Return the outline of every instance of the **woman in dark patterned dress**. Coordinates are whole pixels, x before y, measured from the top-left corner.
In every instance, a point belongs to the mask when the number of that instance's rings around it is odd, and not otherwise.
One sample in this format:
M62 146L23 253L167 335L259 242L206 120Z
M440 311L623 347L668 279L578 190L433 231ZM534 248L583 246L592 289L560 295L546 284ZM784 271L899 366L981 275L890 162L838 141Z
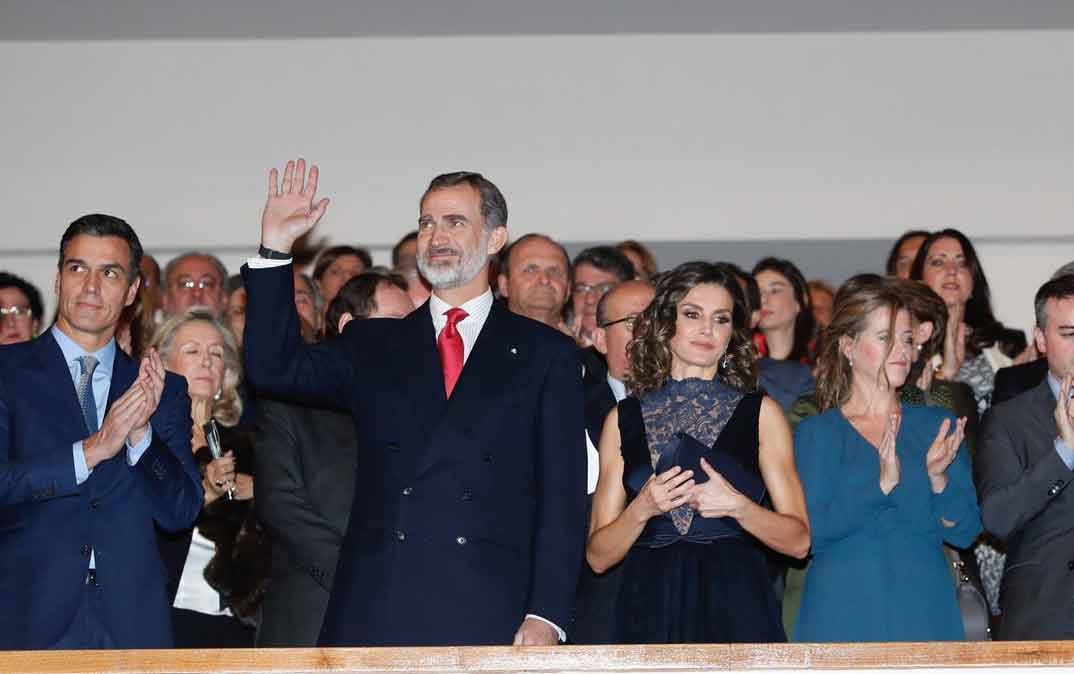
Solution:
M615 641L623 643L766 642L786 640L761 546L801 559L811 544L804 497L794 462L789 428L778 403L756 392L756 367L740 285L725 269L708 263L695 262L682 265L659 280L654 301L637 319L630 349L632 394L607 416L600 443L600 472L587 547L587 560L598 574L622 562L622 584L613 620ZM694 439L708 449L699 461L690 451Z

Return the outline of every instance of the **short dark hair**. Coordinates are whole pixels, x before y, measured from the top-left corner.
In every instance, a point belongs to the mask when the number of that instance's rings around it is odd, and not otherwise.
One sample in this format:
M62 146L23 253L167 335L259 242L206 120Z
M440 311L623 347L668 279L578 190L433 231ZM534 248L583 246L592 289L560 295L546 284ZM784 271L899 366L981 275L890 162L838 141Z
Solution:
M885 269L887 275L891 276L895 275L899 252L900 247L908 240L916 237L927 238L931 232L924 230L915 230L905 231L894 243L889 252L886 263Z
M31 312L31 318L43 322L44 318L44 308L42 296L39 290L30 282L14 274L7 272L0 272L0 289L7 288L15 288L24 294L28 301Z
M361 261L365 270L367 270L373 266L370 252L364 248L347 245L337 245L325 249L318 255L312 276L316 280L320 281L327 270L335 261L341 257L350 255L358 257Z
M1069 274L1052 278L1039 288L1035 296L1034 305L1037 327L1044 331L1047 326L1047 320L1046 303L1052 299L1059 300L1074 296L1074 274Z
M787 359L794 361L812 361L812 355L810 351L810 344L816 336L816 326L812 311L812 304L806 280L803 274L794 263L788 260L774 257L766 257L756 263L752 272L754 276L763 271L773 271L783 276L790 282L796 300L800 306L800 310L795 321L793 347Z
M572 268L576 270L581 263L589 264L602 271L614 274L621 282L634 279L636 274L633 264L625 254L615 247L609 246L595 246L583 250L572 260Z
M432 192L464 184L479 192L481 201L480 211L483 218L486 230L490 231L498 227L507 227L508 211L505 199L497 186L479 173L462 171L438 175L432 180L420 199L419 204L423 204L427 196Z
M373 268L348 280L340 289L335 298L330 302L326 311L324 329L327 337L339 336L338 327L339 321L344 313L349 313L356 319L366 318L377 309L375 297L376 290L383 284L388 284L396 287L405 292L409 289L406 280L400 274L380 268Z
M392 268L398 268L399 266L401 253L403 246L412 241L416 241L418 232L416 230L412 230L403 236L393 247L391 253Z
M570 258L568 253L564 246L547 235L540 233L527 233L504 248L500 255L500 272L505 278L509 276L510 259L512 254L516 247L525 242L536 239L540 239L546 241L556 247L562 255L566 266L567 271L568 283L572 282L572 267Z
M99 237L114 236L121 238L127 243L129 250L131 267L128 271L128 279L132 284L140 275L140 264L143 253L143 248L137 235L128 223L121 219L114 216L103 214L89 214L81 217L72 222L65 231L61 238L59 252L58 268L62 268L65 257L66 246L75 237L81 235L87 235Z
M930 234L922 244L912 266L910 276L912 280L923 280L923 271L928 254L932 246L941 239L948 238L953 239L959 243L969 268L973 283L972 293L966 304L964 321L972 330L972 334L967 340L966 348L971 356L977 355L985 348L992 346L998 338L1002 326L996 318L992 309L990 288L978 256L970 240L960 231L948 228Z

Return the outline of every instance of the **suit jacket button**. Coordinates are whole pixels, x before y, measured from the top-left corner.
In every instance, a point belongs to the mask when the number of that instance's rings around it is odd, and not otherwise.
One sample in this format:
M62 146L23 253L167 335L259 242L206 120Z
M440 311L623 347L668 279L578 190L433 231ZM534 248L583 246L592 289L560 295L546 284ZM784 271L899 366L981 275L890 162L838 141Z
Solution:
M401 530L397 530L396 529L395 534L396 539L400 541L404 541L406 537L405 533Z
M90 554L91 548L88 544L83 544L80 549L81 556L88 557Z
M492 462L492 453L490 452L486 452L483 456L482 458L484 462L488 463Z
M472 492L469 490L464 490L460 496L460 500L464 501L468 501L472 499Z
M392 442L387 445L387 449L393 453L397 453L400 451L400 447L398 443Z
M1070 560L1072 561L1068 561L1067 566L1068 570L1070 570L1074 571L1074 560Z
M95 499L92 499L90 503L90 508L94 510L96 510L99 506L99 500Z
M456 543L461 546L467 544L467 538L463 536L458 536L456 539Z

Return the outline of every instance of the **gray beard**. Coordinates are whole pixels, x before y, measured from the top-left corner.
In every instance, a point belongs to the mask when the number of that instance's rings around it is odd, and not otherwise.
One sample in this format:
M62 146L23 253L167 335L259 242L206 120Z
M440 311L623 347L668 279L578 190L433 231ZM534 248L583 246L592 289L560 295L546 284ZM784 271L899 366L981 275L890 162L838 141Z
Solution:
M484 230L477 250L471 255L464 253L461 260L457 264L440 266L430 264L425 255L419 255L417 261L418 268L421 273L434 289L453 289L467 284L481 273L488 260L486 252L490 233Z

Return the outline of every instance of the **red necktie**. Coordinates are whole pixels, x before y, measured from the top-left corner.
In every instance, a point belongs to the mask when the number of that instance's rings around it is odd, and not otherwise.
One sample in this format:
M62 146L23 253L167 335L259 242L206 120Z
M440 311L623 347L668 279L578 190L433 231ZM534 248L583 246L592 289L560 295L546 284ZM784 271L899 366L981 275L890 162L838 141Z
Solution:
M460 308L455 307L445 312L448 321L438 337L438 348L443 372L446 395L450 397L463 368L464 362L464 346L462 338L457 329L457 323L468 317L467 312Z

